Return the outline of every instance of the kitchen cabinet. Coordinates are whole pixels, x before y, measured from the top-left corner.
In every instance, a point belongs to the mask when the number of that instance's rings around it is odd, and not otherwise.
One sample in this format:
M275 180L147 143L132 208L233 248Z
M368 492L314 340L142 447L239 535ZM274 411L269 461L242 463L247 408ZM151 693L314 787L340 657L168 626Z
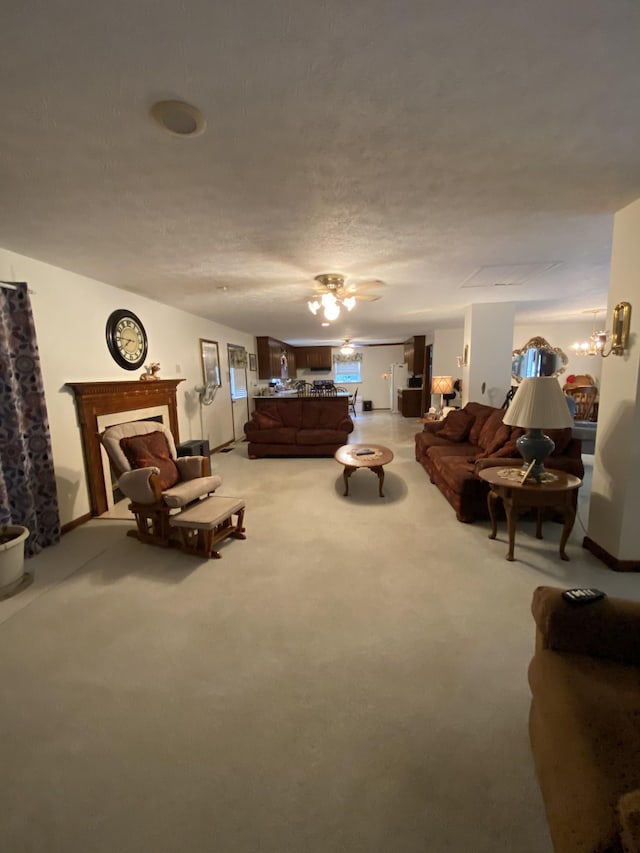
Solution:
M422 388L414 389L398 389L398 407L400 414L404 417L414 417L416 418L421 416L421 408Z
M330 346L312 346L308 347L296 347L295 353L297 368L302 369L325 370L330 371L332 368L332 351Z
M424 366L426 339L426 335L416 335L404 342L404 361L407 365L409 374L421 376L424 372Z
M263 380L295 378L296 371L295 350L284 342L270 337L257 337L258 378Z

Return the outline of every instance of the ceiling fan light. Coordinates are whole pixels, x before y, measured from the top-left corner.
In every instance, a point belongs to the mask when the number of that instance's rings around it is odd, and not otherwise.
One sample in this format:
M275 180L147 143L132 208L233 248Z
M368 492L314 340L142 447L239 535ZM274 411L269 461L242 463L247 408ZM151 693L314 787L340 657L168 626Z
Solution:
M355 297L348 297L343 300L344 307L345 306L346 307L348 311L350 311L355 307L356 301Z
M321 306L320 303L316 300L312 301L308 301L308 307L311 313L315 315L316 315L318 311Z
M329 293L322 294L321 302L324 308L328 308L329 306L333 306L337 304L337 300L333 293Z
M324 315L327 320L330 321L336 320L339 316L340 312L340 309L334 298L333 302L329 301L325 304ZM324 302L324 296L323 299Z

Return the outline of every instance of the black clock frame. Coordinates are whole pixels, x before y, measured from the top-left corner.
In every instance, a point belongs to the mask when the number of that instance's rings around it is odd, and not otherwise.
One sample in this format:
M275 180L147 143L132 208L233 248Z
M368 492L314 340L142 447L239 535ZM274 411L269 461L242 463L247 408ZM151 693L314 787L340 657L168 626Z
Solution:
M132 311L125 309L117 309L111 313L106 322L106 337L107 345L112 356L118 365L127 370L137 370L143 365L147 355L148 347L147 333L140 319ZM116 330L118 323L124 318L129 318L135 322L141 331L143 338L143 349L139 359L135 363L128 360L123 357L118 348L116 340Z

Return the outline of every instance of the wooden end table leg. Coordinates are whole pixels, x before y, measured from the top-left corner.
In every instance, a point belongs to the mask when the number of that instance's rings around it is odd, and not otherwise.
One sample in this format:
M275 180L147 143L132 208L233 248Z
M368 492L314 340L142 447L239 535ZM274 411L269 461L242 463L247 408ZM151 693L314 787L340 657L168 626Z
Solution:
M345 486L345 490L342 496L348 496L349 492L349 484L348 480L351 475L357 468L350 466L346 465L344 466L343 477Z
M513 562L514 558L515 533L517 518L517 512L514 500L511 496L505 496L503 499L507 520L509 546L506 559Z
M384 470L383 466L372 466L371 470L378 476L379 484L379 496L384 497L383 491L384 475Z
M495 540L497 535L497 524L495 508L496 507L496 503L499 497L497 493L492 489L488 492L487 499L487 503L489 515L492 526L491 532L488 537L490 539Z
M543 508L539 507L537 510L536 519L536 535L535 533L537 539L543 539L542 532Z
M567 503L564 509L564 523L560 541L559 551L561 559L569 562L569 558L565 551L565 547L574 524L576 515L577 505L577 492L574 492L567 496Z

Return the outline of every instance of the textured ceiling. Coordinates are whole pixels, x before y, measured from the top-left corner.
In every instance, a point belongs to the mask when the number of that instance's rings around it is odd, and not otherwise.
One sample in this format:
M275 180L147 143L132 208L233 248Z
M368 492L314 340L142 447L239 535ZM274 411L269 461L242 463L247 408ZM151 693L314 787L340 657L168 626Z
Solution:
M606 302L613 213L640 196L640 5L634 0L486 0L352 0L237 0L233 2L145 0L111 2L7 0L1 9L0 94L0 245L255 334L270 334L293 343L351 338L361 342L392 341L462 322L465 306L475 302L514 301L520 322L571 318ZM315 274L339 270L351 281L383 279L378 302L364 303L326 330L305 308ZM150 118L150 106L161 98L180 98L198 106L208 123L205 133L190 139L168 135Z

